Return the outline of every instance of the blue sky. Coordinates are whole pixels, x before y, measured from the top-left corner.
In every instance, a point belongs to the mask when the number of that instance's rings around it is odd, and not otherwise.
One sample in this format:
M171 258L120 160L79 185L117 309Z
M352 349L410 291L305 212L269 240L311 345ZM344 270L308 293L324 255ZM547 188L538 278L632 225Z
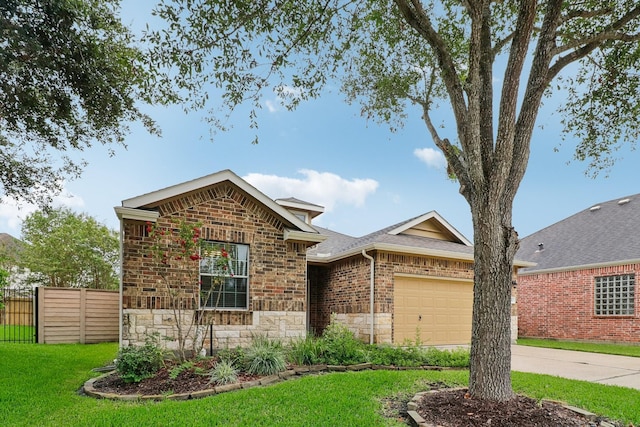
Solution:
M211 140L208 126L202 119L204 113L184 114L180 107L147 109L164 132L162 139L149 135L136 125L127 141L128 149L116 147L116 156L110 158L106 148L99 145L81 154L89 163L80 179L66 183L66 194L57 198L57 202L89 214L115 230L119 225L113 209L125 199L229 168L272 198L291 196L325 206L325 213L315 219L315 224L350 235L360 236L427 212L435 210L469 239L473 238L470 210L465 200L458 192L458 183L447 178L443 159L430 138L417 109L411 110L405 127L392 134L386 126L367 121L359 115L359 105L346 105L341 94L330 88L321 98L303 104L294 112L287 111L279 102L276 93L266 92L258 131L248 128L247 110L236 110L229 123L234 127L227 133L218 132ZM560 124L552 100L548 100L540 114L533 138L529 166L515 201L513 223L522 238L596 203L640 193L640 153L626 148L616 154L618 161L606 179L603 173L596 180L584 176L586 165L572 160L573 147L570 141L560 142ZM0 208L0 231L20 237L20 219L36 208L30 206L19 207L4 198ZM132 0L123 1L123 21L135 27L143 25L147 18ZM442 115L443 124L448 132L441 135L455 139L453 122ZM250 144L256 133L261 141L258 145Z

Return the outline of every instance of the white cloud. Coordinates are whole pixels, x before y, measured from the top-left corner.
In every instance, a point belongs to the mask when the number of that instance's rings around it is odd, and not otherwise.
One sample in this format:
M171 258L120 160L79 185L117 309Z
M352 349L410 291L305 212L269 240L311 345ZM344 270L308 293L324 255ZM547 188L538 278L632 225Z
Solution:
M38 210L37 206L33 204L21 202L9 197L5 196L0 199L0 230L4 230L16 237L20 234L22 222L28 215ZM53 197L52 206L57 207L65 206L73 209L84 207L84 200L80 197L73 194L64 188L59 195Z
M278 111L279 109L275 102L271 100L267 100L266 99L265 104L267 108L270 113L274 113Z
M266 194L273 198L295 197L310 203L317 204L325 207L325 212L331 212L338 204L349 205L359 207L364 205L367 196L375 192L379 183L372 179L346 179L332 173L303 169L297 172L305 177L299 179L254 173L250 173L242 178Z
M274 87L274 91L276 95L276 99L269 99L265 100L265 105L267 109L270 113L275 113L281 110L281 107L286 105L294 98L301 96L303 92L302 89L290 86L284 85Z
M443 154L438 150L430 148L419 148L414 150L414 155L428 166L437 169L445 169L447 164L446 160Z

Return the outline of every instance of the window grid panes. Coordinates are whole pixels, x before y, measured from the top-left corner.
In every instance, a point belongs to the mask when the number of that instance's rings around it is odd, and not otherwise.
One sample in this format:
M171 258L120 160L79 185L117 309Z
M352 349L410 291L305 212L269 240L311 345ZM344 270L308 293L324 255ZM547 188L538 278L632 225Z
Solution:
M248 282L249 260L249 246L245 245L207 241L202 243L200 266L201 295L200 302L202 308L243 309L248 308ZM223 255L227 254L226 261Z
M617 275L617 276L595 277L595 315L611 316L634 315L635 311L635 275Z

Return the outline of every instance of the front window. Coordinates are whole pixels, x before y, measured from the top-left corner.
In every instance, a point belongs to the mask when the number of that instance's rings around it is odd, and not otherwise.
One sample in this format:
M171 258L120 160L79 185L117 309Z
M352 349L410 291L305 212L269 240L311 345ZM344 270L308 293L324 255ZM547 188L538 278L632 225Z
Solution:
M611 316L634 315L635 295L635 275L623 275L600 277L595 277L595 315Z
M248 309L248 303L249 245L205 241L202 245L200 265L201 295L201 307L206 308L239 309Z

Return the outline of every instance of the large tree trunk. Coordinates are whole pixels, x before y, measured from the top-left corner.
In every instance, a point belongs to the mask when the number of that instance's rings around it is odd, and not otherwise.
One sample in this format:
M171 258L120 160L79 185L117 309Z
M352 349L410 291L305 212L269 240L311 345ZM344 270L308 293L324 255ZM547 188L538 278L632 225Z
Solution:
M491 197L482 197L481 200L476 199L470 201L474 228L474 296L469 391L473 397L502 401L507 401L513 397L510 372L511 368L511 344L510 339L511 295L513 260L517 247L517 235L511 226L512 202L501 203L491 202Z

